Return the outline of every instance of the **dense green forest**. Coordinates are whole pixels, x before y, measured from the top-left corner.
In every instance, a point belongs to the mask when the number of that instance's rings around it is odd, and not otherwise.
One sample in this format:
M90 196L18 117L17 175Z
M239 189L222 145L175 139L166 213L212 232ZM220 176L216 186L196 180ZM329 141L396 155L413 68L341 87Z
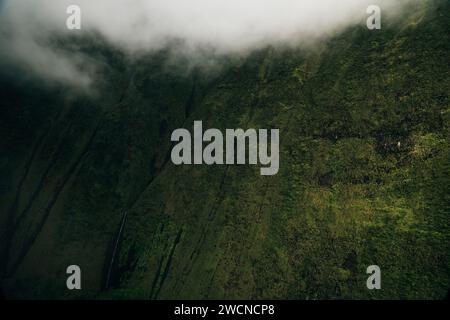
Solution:
M62 40L54 40L61 50L78 50L102 62L94 92L86 94L61 85L46 85L10 67L3 67L0 76L0 273L2 295L8 298L125 299L441 299L447 297L450 283L450 1L435 1L409 8L400 18L385 17L382 30L368 31L364 23L310 46L269 46L246 55L216 57L212 67L191 64L188 57L172 58L178 45L132 58L96 36L86 37L68 45ZM274 176L261 176L256 166L174 166L170 160L171 134L175 128L191 128L196 119L209 128L280 128L280 172ZM66 267L72 264L82 267L83 287L79 292L66 289ZM366 267L378 264L382 271L382 290L366 289Z

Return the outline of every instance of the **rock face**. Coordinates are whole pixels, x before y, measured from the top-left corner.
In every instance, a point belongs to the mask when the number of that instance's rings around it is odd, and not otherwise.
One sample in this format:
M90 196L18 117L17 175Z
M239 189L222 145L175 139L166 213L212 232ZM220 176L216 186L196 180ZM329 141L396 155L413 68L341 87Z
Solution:
M269 47L252 53L245 58L227 57L217 62L222 65L214 71L188 67L185 61L170 59L170 48L132 61L100 40L81 42L78 48L105 62L94 94L87 95L62 87L47 87L3 69L0 78L0 234L1 292L7 297L34 298L133 298L144 299L209 298L289 298L293 299L338 298L445 298L450 280L450 133L450 67L449 1L436 1L396 21L387 21L382 32L370 31L361 25L307 50ZM188 128L198 119L208 128L280 129L280 168L277 175L261 176L256 166L174 166L170 159L172 131L178 128ZM76 264L82 269L82 291L69 291L66 287L66 267ZM382 275L382 290L367 290L367 266L379 265Z

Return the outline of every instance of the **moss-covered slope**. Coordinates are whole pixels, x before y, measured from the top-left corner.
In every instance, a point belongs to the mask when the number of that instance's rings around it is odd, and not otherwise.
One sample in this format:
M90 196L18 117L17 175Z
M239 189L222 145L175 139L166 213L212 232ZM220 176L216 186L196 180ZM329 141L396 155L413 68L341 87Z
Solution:
M0 173L1 280L3 294L8 297L35 298L133 298L145 299L204 298L288 298L292 299L343 298L445 298L450 282L450 76L449 1L438 1L426 7L418 7L401 19L387 19L381 31L370 32L362 25L308 49L266 48L243 58L224 58L223 66L213 71L190 67L188 61L172 61L166 50L132 60L98 40L85 41L79 50L91 51L94 58L104 62L96 96L85 96L60 88L46 88L3 71L0 89ZM205 128L280 128L280 172L275 176L261 176L256 166L174 166L170 160L170 133L178 127L191 128L194 120L202 120ZM66 266L77 263L82 268L83 290L75 292L66 290ZM366 267L375 264L382 269L382 290L369 291L366 287Z

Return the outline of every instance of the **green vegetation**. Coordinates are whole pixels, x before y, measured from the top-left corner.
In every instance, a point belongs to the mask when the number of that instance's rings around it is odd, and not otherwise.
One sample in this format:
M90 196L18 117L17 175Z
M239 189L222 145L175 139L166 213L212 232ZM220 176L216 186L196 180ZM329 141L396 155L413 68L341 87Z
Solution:
M190 67L187 61L171 59L170 49L131 60L99 40L80 41L79 50L92 53L93 58L104 62L96 94L89 97L61 87L46 88L5 71L0 78L0 254L2 290L6 297L32 298L161 299L171 298L314 299L441 299L447 296L450 282L450 32L450 2L438 1L417 8L400 20L388 20L382 31L369 31L363 26L352 28L312 49L266 48L243 58L223 58L221 67L211 71ZM280 128L280 172L274 177L260 176L257 166L174 166L170 161L170 134L175 128L191 127L194 120L201 120L208 128ZM65 288L67 265L77 264L82 268L83 290L72 293ZM108 291L104 284L114 245L124 212L128 213ZM375 263L382 269L382 290L366 290L366 268Z

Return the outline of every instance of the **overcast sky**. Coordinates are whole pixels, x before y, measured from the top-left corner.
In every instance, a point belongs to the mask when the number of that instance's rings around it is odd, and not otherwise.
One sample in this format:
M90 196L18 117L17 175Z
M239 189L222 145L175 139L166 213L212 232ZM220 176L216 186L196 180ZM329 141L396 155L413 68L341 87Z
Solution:
M79 72L77 65L84 62L84 58L77 53L69 55L54 50L46 45L46 41L51 35L68 33L83 34L94 30L100 33L114 44L128 51L160 49L171 39L183 39L187 47L192 48L206 45L220 52L225 53L247 50L281 42L294 45L335 34L343 28L357 23L364 24L367 16L366 9L371 4L377 4L385 11L395 12L400 11L402 4L410 0L215 0L4 0L0 2L0 59L9 60L37 74L54 80L75 82L81 85L89 85L89 75ZM72 4L80 5L82 15L82 31L68 31L66 27L66 8Z

